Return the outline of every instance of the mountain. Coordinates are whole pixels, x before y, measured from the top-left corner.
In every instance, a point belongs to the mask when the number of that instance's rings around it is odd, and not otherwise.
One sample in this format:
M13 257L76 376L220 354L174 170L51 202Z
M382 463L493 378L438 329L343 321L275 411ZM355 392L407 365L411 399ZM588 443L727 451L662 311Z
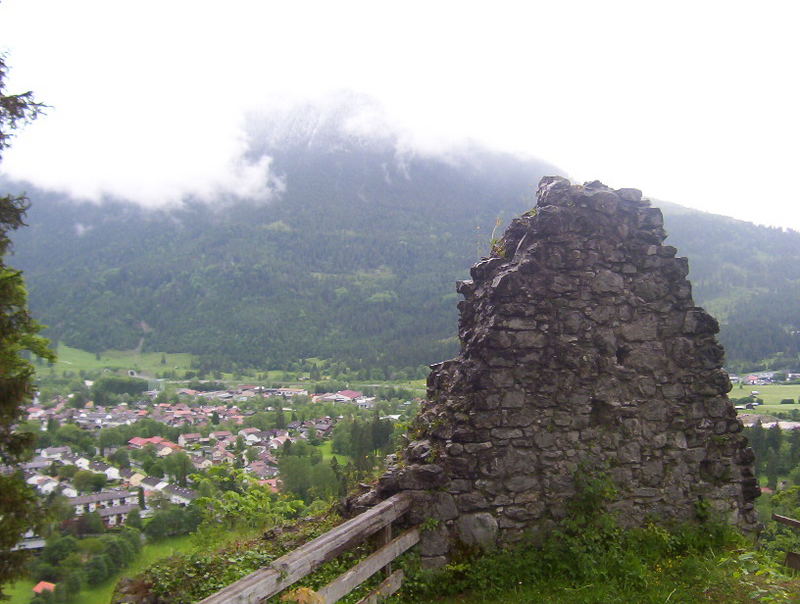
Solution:
M760 226L726 217L687 209L665 202L654 202L664 212L669 244L676 245L680 254L689 257L691 278L696 303L705 306L721 323L720 339L726 350L726 356L732 368L753 366L757 361L774 356L773 368L797 369L800 365L800 232Z
M318 357L344 360L352 367L415 367L452 356L456 349L457 297L453 282L467 276L469 266L487 252L493 228L531 207L539 177L560 172L546 163L468 146L440 155L417 153L393 134L367 135L352 121L353 111L341 110L318 114L309 108L271 120L254 120L250 126L250 160L269 155L273 174L281 184L281 192L269 202L222 198L215 204L191 200L173 210L145 210L135 204L111 200L96 205L25 186L33 204L28 216L29 227L15 234L14 266L25 270L33 313L47 326L50 337L87 350L142 348L149 350L192 352L203 357L204 366L231 368L236 366L279 367L299 358ZM723 337L731 360L750 361L778 352L797 356L800 309L800 235L663 204L670 240L690 261L696 299L726 321Z

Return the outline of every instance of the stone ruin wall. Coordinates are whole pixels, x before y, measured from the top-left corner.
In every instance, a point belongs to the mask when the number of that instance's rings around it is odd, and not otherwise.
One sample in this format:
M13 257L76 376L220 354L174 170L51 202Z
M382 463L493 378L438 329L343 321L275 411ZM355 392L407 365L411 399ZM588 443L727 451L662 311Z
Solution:
M453 539L484 547L520 540L525 534L544 532L564 518L578 468L609 474L620 496L611 507L625 524L636 525L651 517L667 521L694 518L700 500L746 531L758 525L753 501L760 493L754 473L754 458L726 393L731 389L727 374L722 370L723 350L716 340L718 322L693 303L686 258L675 258L676 248L664 245L663 215L634 189L613 190L596 181L579 186L559 177L545 177L539 184L537 209L513 221L491 255L471 268L472 280L458 283L461 351L458 358L434 365L428 380L428 400L416 420L409 444L372 491L354 502L354 510L402 490L413 492L415 502L409 522L439 519L435 530L424 531L420 551L430 567L443 563Z

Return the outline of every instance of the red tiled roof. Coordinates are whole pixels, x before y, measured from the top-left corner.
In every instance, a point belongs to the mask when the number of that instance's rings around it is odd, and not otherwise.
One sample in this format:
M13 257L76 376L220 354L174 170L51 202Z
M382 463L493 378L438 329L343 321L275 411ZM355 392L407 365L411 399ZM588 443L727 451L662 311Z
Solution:
M44 591L54 591L55 587L54 583L44 581L40 581L39 583L35 585L32 589L36 594L40 594Z

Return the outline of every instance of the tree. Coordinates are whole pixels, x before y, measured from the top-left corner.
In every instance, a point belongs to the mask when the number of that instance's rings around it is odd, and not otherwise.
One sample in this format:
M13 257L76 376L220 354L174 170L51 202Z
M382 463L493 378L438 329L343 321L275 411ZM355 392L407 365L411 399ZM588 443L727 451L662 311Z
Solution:
M100 450L100 454L104 455L105 448L112 447L117 447L125 443L119 430L115 428L107 428L101 430L98 434L97 439L97 443Z
M65 602L70 602L77 596L81 589L84 581L84 572L73 570L65 575L57 586L56 590L57 592L60 588L63 592Z
M276 411L275 418L275 428L280 429L285 429L287 424L286 423L285 415L283 410L282 405L279 405Z
M136 396L147 390L148 384L147 380L124 376L104 376L96 381L92 387L92 395L96 404L104 405L111 401L113 396L126 394Z
M69 555L78 550L78 542L71 534L63 537L59 537L49 540L45 548L42 553L42 559L51 564L57 565Z
M100 554L91 558L87 564L86 567L87 578L90 585L96 585L104 581L109 576L110 572L109 566L110 560L108 556L104 554Z
M778 422L776 422L767 430L766 439L767 447L773 450L777 454L780 450L783 434Z
M121 468L130 468L130 463L129 454L127 450L121 447L107 458Z
M125 522L126 526L132 527L138 529L142 529L143 525L141 515L138 509L133 509L129 513Z
M778 478L778 454L773 450L769 450L767 455L766 472L768 488L774 490L777 488Z
M105 526L98 512L91 512L78 517L78 532L80 535L95 534L101 534L105 532Z
M789 444L790 442L790 464L793 466L797 464L800 460L800 429L794 429L790 431Z
M0 465L15 466L29 456L34 436L30 433L16 431L14 427L23 416L25 405L31 397L33 388L34 366L24 355L31 353L52 362L56 359L47 346L47 341L38 334L42 328L31 316L27 307L27 292L21 273L6 265L4 259L11 243L8 233L22 227L29 201L23 196L0 195ZM25 484L20 471L0 475L0 539L0 596L3 595L2 587L23 574L27 554L23 551L11 551L28 529L38 527L44 518L32 488ZM0 54L0 161L17 127L35 118L44 107L34 99L32 92L15 95L6 93L4 84L7 71L4 55Z
M80 492L88 492L92 491L97 492L101 490L105 485L107 479L104 474L99 474L86 470L80 470L73 476L73 486Z
M184 451L178 451L166 457L163 461L163 466L166 472L174 477L180 486L186 487L187 483L187 476L194 468L190 457Z

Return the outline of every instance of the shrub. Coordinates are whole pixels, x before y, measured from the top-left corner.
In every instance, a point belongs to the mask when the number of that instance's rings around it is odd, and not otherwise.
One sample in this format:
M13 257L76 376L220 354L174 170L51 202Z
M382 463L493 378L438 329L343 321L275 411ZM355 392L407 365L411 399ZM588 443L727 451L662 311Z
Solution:
M456 559L436 574L419 571L412 562L405 562L409 579L403 586L404 601L431 601L441 597L472 592L487 601L501 601L513 592L517 601L526 601L535 594L534 601L597 602L664 601L663 582L669 579L673 592L672 601L693 601L694 590L709 571L704 560L714 552L743 542L728 525L711 522L695 522L667 527L651 523L637 529L622 529L613 514L604 511L614 495L613 485L606 478L580 473L576 477L576 494L570 503L566 519L537 546L531 541L518 547L477 557L474 552L466 552L462 559Z

